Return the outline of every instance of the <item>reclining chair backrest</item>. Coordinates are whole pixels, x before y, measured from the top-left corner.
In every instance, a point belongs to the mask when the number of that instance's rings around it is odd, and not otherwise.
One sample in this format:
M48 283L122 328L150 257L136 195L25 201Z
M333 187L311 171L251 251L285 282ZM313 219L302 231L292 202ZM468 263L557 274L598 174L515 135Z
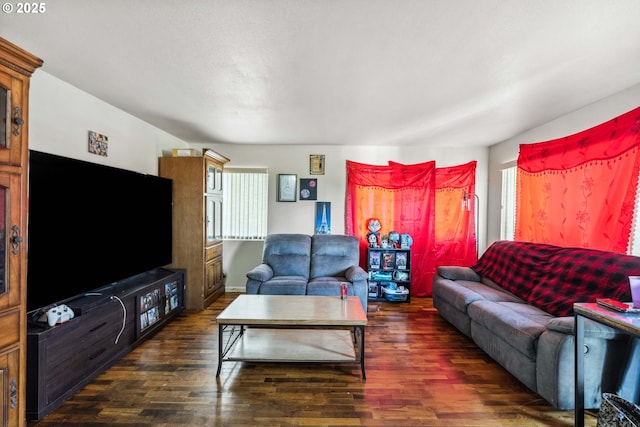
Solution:
M311 244L311 237L303 234L270 234L265 240L263 255L263 263L267 264L274 270L274 276L301 276L307 278L309 277Z
M311 269L310 278L325 277L329 276L338 277L343 277L346 269L359 264L359 242L358 238L354 236L338 235L313 235L311 243Z

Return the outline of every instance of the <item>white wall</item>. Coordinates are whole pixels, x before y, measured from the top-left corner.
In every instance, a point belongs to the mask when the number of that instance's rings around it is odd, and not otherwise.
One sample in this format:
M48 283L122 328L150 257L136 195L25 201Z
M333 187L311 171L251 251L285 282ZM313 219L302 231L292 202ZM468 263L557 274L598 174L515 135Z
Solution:
M276 202L277 175L283 173L297 174L299 178L318 178L318 201L331 202L332 234L344 234L344 227L346 176L346 160L369 164L386 165L389 160L409 164L436 160L436 167L452 166L466 163L473 160L477 160L476 191L480 198L480 233L479 240L482 251L484 247L485 228L481 225L486 223L486 190L488 159L488 147L448 148L394 147L361 146L355 147L340 146L255 145L219 144L190 144L195 149L210 148L229 158L228 167L265 167L269 169L269 196L268 233L314 233L315 201ZM227 275L226 289L244 289L246 278L245 273L260 262L262 253L262 242L224 242L224 268ZM309 175L309 154L325 154L325 175Z
M187 146L185 142L177 138L54 77L41 70L37 70L31 79L29 125L29 145L31 149L154 175L158 169L158 158L164 150ZM108 156L104 157L88 152L88 133L91 130L109 137Z
M640 105L640 84L613 95L525 132L490 147L489 155L488 188L489 198L488 202L487 245L500 239L501 191L501 170L513 164L517 160L520 144L528 144L547 141L571 135L593 127L636 108Z

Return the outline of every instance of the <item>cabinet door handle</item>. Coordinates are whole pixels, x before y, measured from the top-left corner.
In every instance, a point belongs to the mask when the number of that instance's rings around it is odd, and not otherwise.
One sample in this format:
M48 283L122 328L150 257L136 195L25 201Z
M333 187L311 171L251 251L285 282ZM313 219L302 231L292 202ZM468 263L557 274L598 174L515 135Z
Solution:
M19 245L23 242L23 238L20 235L19 227L17 225L13 225L11 230L12 230L11 240L12 252L16 256L19 252Z
M20 135L20 126L24 125L24 121L21 117L21 111L19 107L15 107L14 110L14 115L12 120L13 126L13 133L16 137Z
M91 361L95 359L105 352L107 350L104 348L102 348L89 355L88 359Z
M90 329L89 332L92 333L98 330L107 325L107 322L102 322L102 323L98 325L93 328Z
M18 399L17 380L13 378L10 382L9 397L10 395L10 407L11 409L15 409L17 407Z

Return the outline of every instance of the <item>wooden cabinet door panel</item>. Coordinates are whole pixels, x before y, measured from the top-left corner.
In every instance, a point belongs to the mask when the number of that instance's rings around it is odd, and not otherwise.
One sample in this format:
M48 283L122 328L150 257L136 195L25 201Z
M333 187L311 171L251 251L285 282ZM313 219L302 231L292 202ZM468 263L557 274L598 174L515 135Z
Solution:
M0 89L3 93L2 99L7 101L3 106L2 110L5 115L3 134L0 138L0 163L19 165L21 161L23 136L27 133L26 122L26 109L22 104L22 100L24 87L24 83L21 79L13 77L7 73L0 71Z
M218 291L222 289L222 279L223 273L222 262L222 258L217 258L213 260L206 263L206 267L205 298Z
M0 393L0 426L12 426L19 425L22 418L19 412L18 398L20 398L19 391L19 359L20 361L19 349L14 350L0 355L0 383L2 386Z
M21 265L20 260L21 255L26 249L26 240L24 234L24 225L21 221L21 197L20 176L0 172L0 235L4 240L0 246L0 309L20 304Z

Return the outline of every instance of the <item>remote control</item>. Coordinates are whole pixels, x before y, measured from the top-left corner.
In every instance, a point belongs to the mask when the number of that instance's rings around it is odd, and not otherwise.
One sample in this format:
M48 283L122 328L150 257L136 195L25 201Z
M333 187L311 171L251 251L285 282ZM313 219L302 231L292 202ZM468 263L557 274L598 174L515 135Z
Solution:
M597 298L596 301L598 305L603 307L609 309L620 312L625 312L629 311L631 307L627 304L616 300L604 298Z

